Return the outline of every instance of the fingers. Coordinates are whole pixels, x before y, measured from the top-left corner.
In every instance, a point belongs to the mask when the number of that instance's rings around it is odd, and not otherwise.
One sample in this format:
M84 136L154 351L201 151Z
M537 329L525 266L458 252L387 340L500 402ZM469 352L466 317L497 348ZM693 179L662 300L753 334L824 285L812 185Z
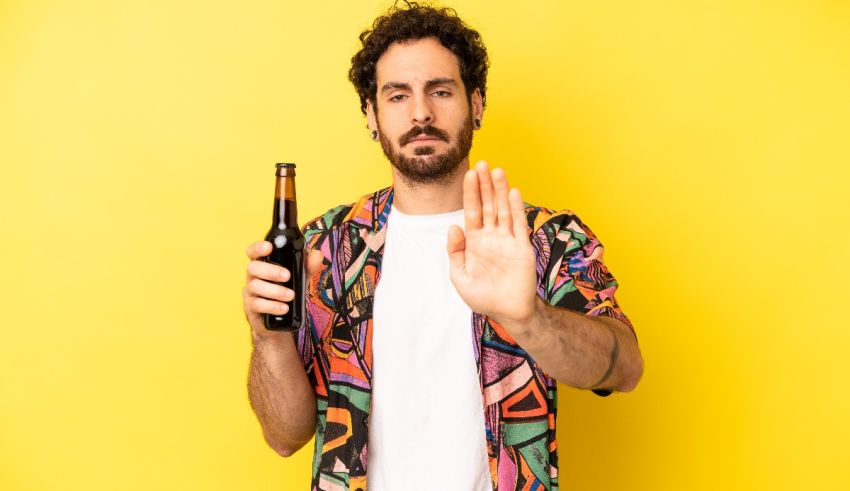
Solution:
M468 170L464 176L463 187L463 201L465 224L465 230L469 231L482 228L482 215L478 176L476 170Z
M246 316L254 329L258 330L262 325L260 314L282 315L287 313L291 309L287 304L295 299L295 292L290 288L285 287L280 284L289 281L292 273L286 268L266 261L263 258L272 252L272 244L267 241L260 241L250 245L245 252L252 259L248 265L246 275L246 285L243 289L243 302ZM319 271L323 263L323 254L318 250L310 250L304 257L306 273L312 275Z
M458 225L451 225L448 231L447 251L450 255L459 252L463 252L465 248L465 236L463 231Z
M528 235L528 223L524 203L519 190L515 188L510 190L508 198L510 205L510 211L512 216L513 230L513 235L516 237L524 237Z
M290 277L289 271L279 266L261 261L253 260L248 267L247 283L243 291L243 300L246 313L250 318L258 314L271 314L280 315L288 312L289 308L286 302L294 301L295 295L293 290L275 283L285 281Z
M269 255L272 251L272 246L271 242L267 241L259 241L250 245L246 251L246 255L253 260Z
M497 221L497 227L499 230L509 234L513 234L511 209L508 200L508 195L509 189L506 175L502 169L497 168L492 171L492 177L495 194Z
M450 269L454 272L461 272L465 266L465 236L463 231L458 225L452 225L448 231L447 250L450 262Z
M260 260L254 260L249 263L247 269L248 277L255 277L274 282L284 282L289 280L291 275L289 270L281 266Z
M291 302L294 298L294 292L287 288L255 278L248 282L246 286L243 290L243 301L245 313L256 330L260 324L256 324L259 320L259 314L267 314L282 315L289 311L289 307L286 302Z
M259 297L251 297L249 301L246 303L246 307L255 313L260 314L270 314L279 315L284 314L289 311L289 306L285 303L278 302Z
M481 161L476 164L475 168L479 183L479 189L482 213L483 227L487 228L495 226L496 218L496 206L494 189L490 173L486 162Z
M279 285L256 278L248 282L246 286L247 291L251 295L284 302L289 302L293 300L295 295L293 290L280 285Z
M264 251L265 248L271 249L271 243L267 241L263 241L252 244L246 252L248 256L255 258L248 264L246 278L246 283L250 283L252 279L257 278L270 282L276 283L280 283L289 281L291 277L291 272L285 267L259 259L268 255L271 251ZM321 269L323 262L323 254L318 250L311 250L305 256L306 276L311 276Z
M505 172L500 167L489 171L486 161L479 161L475 167L464 176L464 205L466 224L466 231L489 227L496 227L500 230L512 235L526 235L527 222L525 216L524 205L517 189L515 198L510 197L511 192Z

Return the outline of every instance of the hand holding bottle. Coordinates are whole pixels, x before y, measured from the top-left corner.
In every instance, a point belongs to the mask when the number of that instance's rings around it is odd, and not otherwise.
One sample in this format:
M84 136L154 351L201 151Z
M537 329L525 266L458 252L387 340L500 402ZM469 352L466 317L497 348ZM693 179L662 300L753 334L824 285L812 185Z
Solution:
M247 248L246 253L250 260L247 269L246 284L243 290L243 307L248 321L251 326L255 336L280 336L278 332L265 329L262 314L281 315L290 311L287 302L293 302L296 293L291 289L278 284L290 280L291 272L285 268L262 260L272 252L272 244L268 241L260 241L252 244ZM322 255L320 251L314 250L305 256L306 277L309 278L318 271L322 263Z

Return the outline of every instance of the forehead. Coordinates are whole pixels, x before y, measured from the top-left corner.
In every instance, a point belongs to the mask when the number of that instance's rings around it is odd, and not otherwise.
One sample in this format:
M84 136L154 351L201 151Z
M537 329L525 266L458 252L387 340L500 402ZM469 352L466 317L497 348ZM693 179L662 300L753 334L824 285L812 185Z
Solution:
M376 65L376 80L378 89L388 82L401 82L413 85L434 79L446 77L456 80L458 85L462 84L459 69L459 61L456 55L442 45L436 37L402 42L396 42L390 45L378 61Z

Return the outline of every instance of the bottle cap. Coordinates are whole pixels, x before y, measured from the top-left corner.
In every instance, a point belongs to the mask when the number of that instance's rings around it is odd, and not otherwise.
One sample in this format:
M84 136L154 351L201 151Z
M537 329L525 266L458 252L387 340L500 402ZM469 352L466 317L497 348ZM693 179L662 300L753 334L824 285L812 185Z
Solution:
M276 163L276 176L295 176L296 164L292 163Z

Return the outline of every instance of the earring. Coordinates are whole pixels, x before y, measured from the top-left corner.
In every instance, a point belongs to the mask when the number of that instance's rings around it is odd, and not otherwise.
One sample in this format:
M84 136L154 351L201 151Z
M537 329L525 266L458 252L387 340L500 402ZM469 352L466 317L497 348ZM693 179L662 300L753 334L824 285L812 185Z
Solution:
M371 134L371 138L373 141L377 141L378 139L378 134L377 130L372 130Z
M475 118L474 121L474 125L476 129L480 129L482 125L481 119L477 118Z

